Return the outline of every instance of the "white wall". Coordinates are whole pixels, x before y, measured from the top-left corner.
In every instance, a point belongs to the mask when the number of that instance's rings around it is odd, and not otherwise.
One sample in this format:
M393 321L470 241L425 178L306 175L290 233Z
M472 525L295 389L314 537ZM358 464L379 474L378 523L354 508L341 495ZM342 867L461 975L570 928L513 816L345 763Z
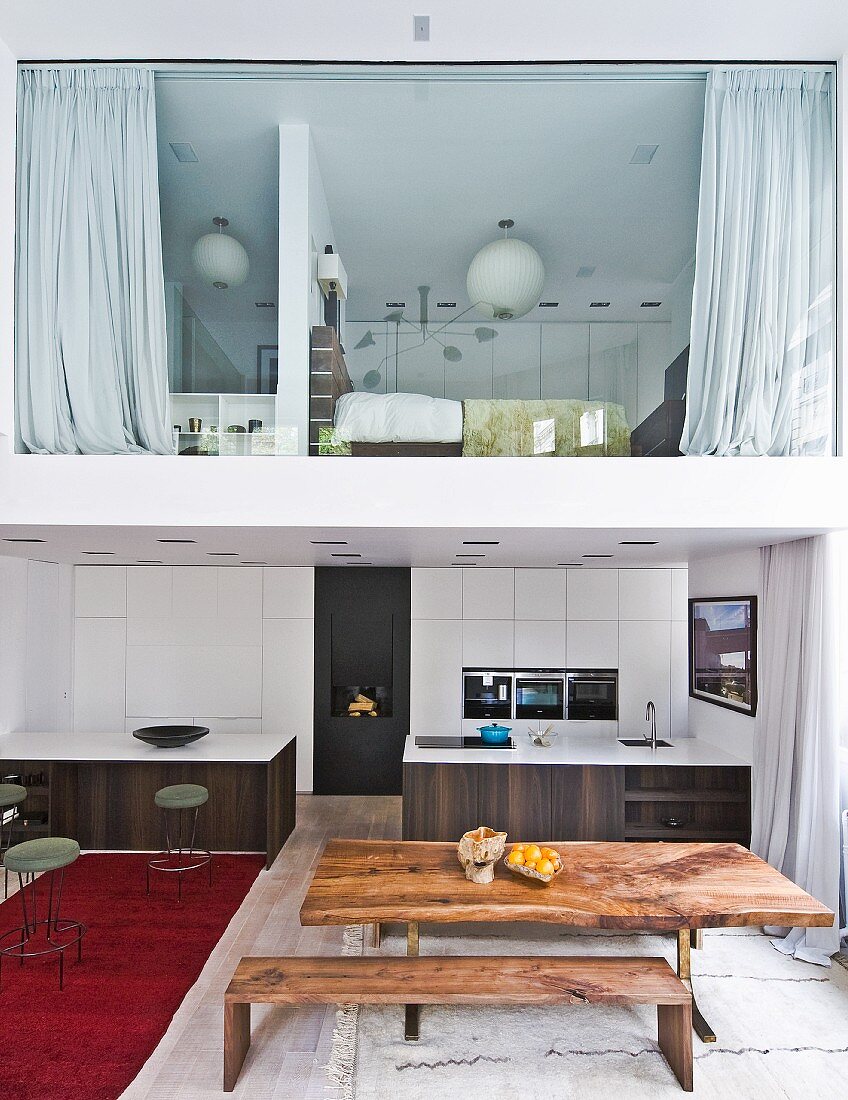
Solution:
M755 549L693 561L689 565L689 598L754 595L760 596L759 550ZM689 727L691 735L704 739L747 761L753 761L754 740L757 734L758 718L737 713L699 699L690 698L688 702L689 710Z
M73 571L71 566L0 556L0 732L27 730L45 732L67 730L70 726L72 659L72 595Z
M88 567L75 568L73 729L88 732L130 731L143 725L169 722L202 724L222 733L273 733L293 729L297 737L297 789L312 790L313 633L313 568L189 567Z
M411 734L470 731L478 722L462 719L461 668L619 668L619 722L554 723L563 735L642 735L646 700L655 700L659 736L687 736L688 728L685 627L687 590L686 569L674 568L635 569L498 569L476 568L413 568L411 576L411 674L410 729Z

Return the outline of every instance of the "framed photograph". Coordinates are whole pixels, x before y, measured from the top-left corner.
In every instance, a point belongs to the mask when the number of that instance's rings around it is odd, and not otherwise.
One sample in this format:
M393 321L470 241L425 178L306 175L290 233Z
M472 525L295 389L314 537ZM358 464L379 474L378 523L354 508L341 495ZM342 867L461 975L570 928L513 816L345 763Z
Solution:
M697 598L689 600L689 696L751 716L757 715L757 599L754 595L737 597Z
M257 393L264 394L276 394L278 382L278 345L258 345L257 350Z

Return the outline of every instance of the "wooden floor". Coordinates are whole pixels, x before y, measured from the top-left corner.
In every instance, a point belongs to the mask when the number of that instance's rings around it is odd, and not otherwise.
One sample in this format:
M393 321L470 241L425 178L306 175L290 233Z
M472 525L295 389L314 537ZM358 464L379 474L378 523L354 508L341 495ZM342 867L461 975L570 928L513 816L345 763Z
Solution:
M325 797L299 796L297 828L270 870L262 874L181 1007L159 1046L124 1096L128 1100L192 1100L221 1096L223 993L241 956L249 954L341 954L342 928L301 928L298 917L299 909L324 843L332 837L400 839L402 800L398 797ZM332 1100L336 1091L328 1089L325 1071L335 1019L335 1006L290 1008L258 1006L253 1011L254 1043L234 1096L250 1096L252 1100Z

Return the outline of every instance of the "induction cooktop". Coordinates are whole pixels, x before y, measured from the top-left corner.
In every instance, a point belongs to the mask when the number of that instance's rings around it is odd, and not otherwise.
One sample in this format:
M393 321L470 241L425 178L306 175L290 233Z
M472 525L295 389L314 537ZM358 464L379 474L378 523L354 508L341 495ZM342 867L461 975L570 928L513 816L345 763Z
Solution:
M468 748L513 750L517 747L511 736L507 741L496 744L490 744L483 741L482 736L468 735L417 735L413 741L417 747L464 749Z

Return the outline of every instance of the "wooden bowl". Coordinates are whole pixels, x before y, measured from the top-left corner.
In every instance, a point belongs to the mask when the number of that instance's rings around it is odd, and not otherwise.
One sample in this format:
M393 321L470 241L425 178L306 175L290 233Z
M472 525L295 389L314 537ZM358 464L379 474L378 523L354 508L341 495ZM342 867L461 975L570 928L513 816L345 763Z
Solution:
M561 863L559 868L549 875L544 875L533 869L520 864L511 864L506 857L503 861L505 867L511 872L526 877L524 878L533 879L547 885L558 875L562 872L563 866Z

